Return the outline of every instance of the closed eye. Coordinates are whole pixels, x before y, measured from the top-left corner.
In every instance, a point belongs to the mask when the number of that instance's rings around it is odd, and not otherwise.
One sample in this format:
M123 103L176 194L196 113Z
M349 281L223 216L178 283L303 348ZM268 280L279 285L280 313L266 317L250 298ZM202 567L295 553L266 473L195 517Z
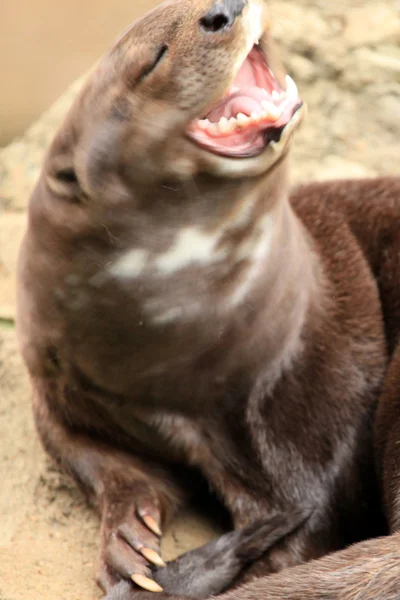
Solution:
M152 73L162 60L168 51L168 46L165 44L158 49L157 53L153 62L145 66L141 72L137 82L143 81L142 80Z

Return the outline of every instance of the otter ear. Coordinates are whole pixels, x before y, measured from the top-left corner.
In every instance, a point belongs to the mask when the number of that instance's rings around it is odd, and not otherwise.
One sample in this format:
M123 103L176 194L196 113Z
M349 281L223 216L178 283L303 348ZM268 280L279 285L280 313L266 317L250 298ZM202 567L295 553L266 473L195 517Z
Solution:
M90 196L106 199L107 203L117 203L121 200L126 200L131 195L124 180L124 155L127 145L127 118L121 102L121 106L114 106L110 116L95 128L90 136L88 146L76 157L82 171L82 184L84 189L90 190Z
M46 169L46 183L55 196L74 202L81 202L85 199L106 197L112 199L117 196L126 195L126 190L122 183L118 167L122 149L122 140L124 133L124 121L119 114L119 118L107 118L101 123L87 131L85 137L80 138L79 143L74 143L67 145L55 143L49 153Z
M66 166L66 167L58 170L46 177L47 184L51 191L57 196L69 199L78 202L82 196L82 192L76 172L73 166Z
M67 199L78 203L84 194L74 165L74 157L70 147L67 148L59 146L56 141L50 151L46 161L45 171L46 173L46 183L55 196Z

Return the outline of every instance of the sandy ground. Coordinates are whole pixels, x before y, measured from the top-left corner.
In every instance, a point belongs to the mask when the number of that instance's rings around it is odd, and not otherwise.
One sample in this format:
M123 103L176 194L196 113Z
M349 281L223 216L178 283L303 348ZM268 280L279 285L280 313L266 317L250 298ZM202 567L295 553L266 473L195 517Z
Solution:
M31 419L29 385L18 353L14 328L15 306L15 272L17 252L24 226L27 199L38 172L43 153L79 86L79 81L24 137L0 152L0 518L0 600L94 600L100 596L94 581L97 547L98 520L70 481L53 469L40 448ZM293 180L354 176L371 176L381 173L398 173L400 129L400 38L399 3L394 1L364 2L336 2L298 0L294 2L279 1L273 4L276 34L280 42L285 62L309 105L309 117L297 140L293 163ZM211 522L189 511L179 517L165 536L163 554L167 559L212 537L217 531Z
M98 519L88 507L85 500L70 479L57 471L43 453L36 435L31 417L28 382L19 357L14 330L3 328L0 332L0 384L1 388L0 421L1 441L0 464L1 489L0 500L0 600L93 600L100 597L101 593L94 582L96 566L98 527ZM172 558L189 548L201 544L210 539L219 531L211 519L188 508L170 525L163 542L163 556L167 559Z

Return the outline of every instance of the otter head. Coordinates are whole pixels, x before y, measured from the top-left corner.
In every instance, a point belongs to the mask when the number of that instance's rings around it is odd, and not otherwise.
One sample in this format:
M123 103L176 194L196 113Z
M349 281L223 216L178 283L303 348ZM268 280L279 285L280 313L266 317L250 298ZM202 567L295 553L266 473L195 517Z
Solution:
M70 115L65 126L53 145L47 170L51 189L61 195L77 194L79 189L87 195L97 198L112 186L114 194L123 193L123 188L134 189L136 183L153 185L158 181L189 178L204 173L229 179L264 174L285 154L291 134L301 119L303 106L294 83L284 72L273 56L269 28L270 23L266 7L261 0L169 0L135 23L125 32L102 61L90 79Z

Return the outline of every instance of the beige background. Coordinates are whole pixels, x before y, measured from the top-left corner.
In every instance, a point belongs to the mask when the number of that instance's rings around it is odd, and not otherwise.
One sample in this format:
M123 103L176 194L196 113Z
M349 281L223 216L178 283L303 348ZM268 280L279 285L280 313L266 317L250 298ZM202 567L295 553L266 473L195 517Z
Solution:
M67 85L88 69L91 64L104 53L105 48L112 43L117 34L140 15L160 2L156 0L0 0L0 146L5 145L13 136L22 134L28 125L63 92Z

